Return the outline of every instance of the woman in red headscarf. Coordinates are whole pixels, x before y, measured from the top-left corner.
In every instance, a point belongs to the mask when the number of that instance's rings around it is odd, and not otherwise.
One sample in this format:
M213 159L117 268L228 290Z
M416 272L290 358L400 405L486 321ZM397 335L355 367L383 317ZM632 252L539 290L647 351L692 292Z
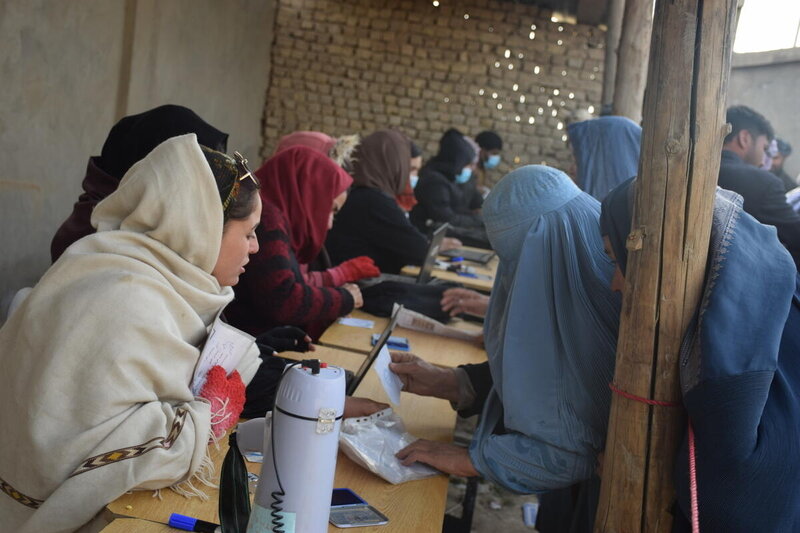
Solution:
M262 185L260 190L263 206L260 226L257 231L260 247L259 253L252 255L246 273L241 276L235 300L226 310L227 319L237 327L256 335L278 325L293 325L305 329L313 339L317 339L329 324L363 304L358 286L348 282L380 274L374 264L362 265L355 259L322 273L317 279L322 286L308 282L301 268L315 259L321 250L334 216L344 203L352 179L342 168L320 152L305 146L295 146L279 152L267 161L256 173Z

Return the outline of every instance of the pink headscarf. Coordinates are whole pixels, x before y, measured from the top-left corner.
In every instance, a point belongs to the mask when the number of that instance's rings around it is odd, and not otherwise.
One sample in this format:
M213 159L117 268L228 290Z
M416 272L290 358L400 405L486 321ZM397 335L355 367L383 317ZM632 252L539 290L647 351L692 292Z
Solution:
M329 156L332 148L334 147L337 141L335 138L331 137L324 133L313 131L298 131L287 135L281 138L274 153L276 154L281 151L294 146L306 146L327 156Z

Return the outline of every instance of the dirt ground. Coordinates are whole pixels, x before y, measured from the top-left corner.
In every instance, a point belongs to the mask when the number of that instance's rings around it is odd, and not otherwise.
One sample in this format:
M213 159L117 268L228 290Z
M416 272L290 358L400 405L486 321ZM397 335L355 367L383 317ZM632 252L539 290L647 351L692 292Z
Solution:
M500 487L481 479L478 486L478 492L471 532L476 533L531 533L537 530L533 527L528 527L523 523L522 506L526 503L537 503L536 495L518 495L510 492ZM447 513L457 517L461 516L461 506L466 486L466 479L453 476L450 480L448 491ZM458 418L454 440L458 444L467 446L474 430L478 416L467 419Z

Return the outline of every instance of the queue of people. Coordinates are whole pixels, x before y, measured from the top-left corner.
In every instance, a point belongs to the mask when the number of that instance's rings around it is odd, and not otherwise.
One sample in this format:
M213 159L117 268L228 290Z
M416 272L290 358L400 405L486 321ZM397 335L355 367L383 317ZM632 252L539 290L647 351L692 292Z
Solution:
M607 429L627 250L642 128L623 117L603 117L569 124L568 134L575 164L570 174L542 165L524 165L493 181L487 175L501 162L502 138L487 130L472 139L453 127L442 135L438 152L423 164L420 148L402 132L389 129L337 139L321 132L295 132L281 139L274 154L254 171L240 154L227 155L227 135L181 106L164 106L124 119L112 128L99 156L90 158L80 199L52 241L52 266L0 329L0 398L9 407L0 438L0 518L16 532L87 531L104 505L129 490L170 488L190 495L209 483L207 443L228 431L240 416L262 416L270 409L284 366L280 351L310 351L329 324L364 304L357 282L424 262L432 229L445 222L451 226L444 248L472 245L493 249L500 260L491 295L455 287L442 292L443 312L483 317L487 363L443 369L412 354L393 354L390 367L410 393L446 398L462 416L481 416L469 448L418 439L397 454L404 464L425 463L451 475L482 476L514 492L542 494L541 531L591 530ZM687 335L680 374L683 397L696 437L702 527L708 531L792 531L800 525L800 462L796 458L800 388L800 298L796 265L800 257L800 218L786 202L786 184L760 166L775 135L766 118L740 105L727 111L732 130L724 142L703 299ZM256 343L230 375L212 375L197 395L190 388L193 371L209 328L220 319L256 337ZM687 472L676 468L675 531L691 531ZM366 398L347 398L344 417L369 415L387 406ZM575 502L563 511L554 497L562 491ZM780 141L777 150L785 159L792 149Z

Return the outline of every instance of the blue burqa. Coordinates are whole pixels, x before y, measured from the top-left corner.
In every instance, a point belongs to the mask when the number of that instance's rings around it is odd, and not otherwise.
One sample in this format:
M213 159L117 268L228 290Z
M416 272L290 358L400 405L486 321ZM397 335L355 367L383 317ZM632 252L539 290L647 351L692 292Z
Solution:
M775 227L762 225L742 210L742 197L735 193L717 189L706 278L700 307L685 337L680 356L680 373L683 401L695 432L700 531L749 532L800 532L800 302L795 265L790 255L777 239ZM624 239L630 229L630 182L613 191L603 203L603 227L618 257L626 255ZM688 445L685 438L674 468L680 512L675 518L675 531L689 531Z
M629 119L621 116L605 116L568 125L567 129L577 168L578 182L584 191L602 202L607 193L624 181L637 175L640 151L641 127Z
M613 376L620 299L608 289L614 267L604 253L599 230L599 202L579 190L565 174L549 167L533 165L517 169L503 178L493 189L482 208L489 238L500 262L485 324L485 340L494 386L485 405L469 451L474 467L485 477L513 491L526 493L563 488L593 476L597 463L597 453L604 448L610 403L609 383Z

